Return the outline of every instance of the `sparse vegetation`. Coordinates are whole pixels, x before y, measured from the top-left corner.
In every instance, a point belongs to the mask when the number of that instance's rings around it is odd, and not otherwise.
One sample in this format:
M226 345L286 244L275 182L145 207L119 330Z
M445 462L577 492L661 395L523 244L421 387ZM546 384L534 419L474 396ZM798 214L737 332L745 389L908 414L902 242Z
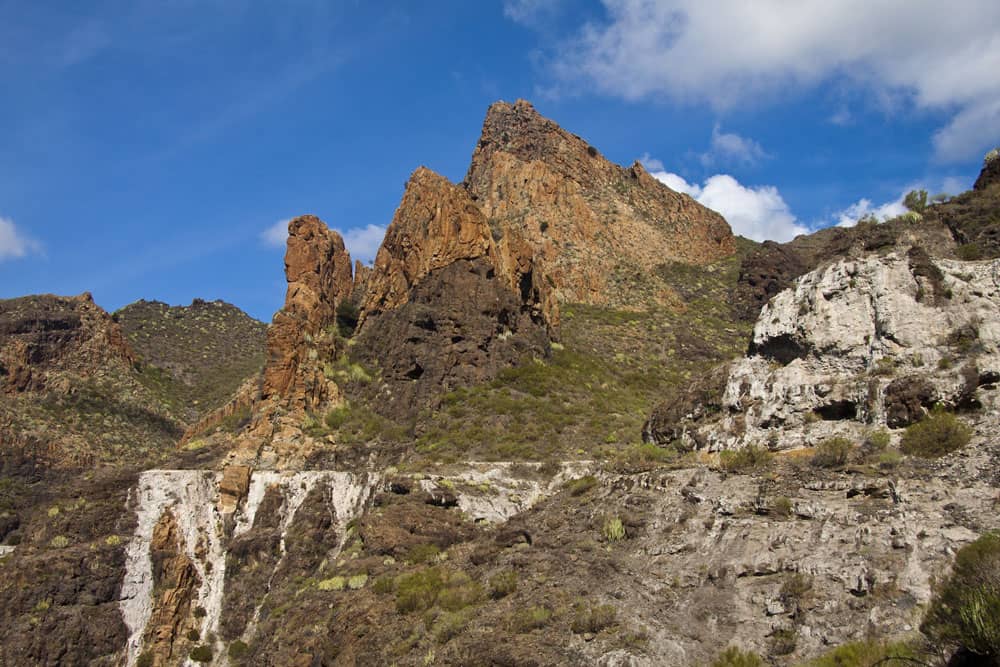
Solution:
M516 610L509 620L508 626L511 631L517 633L524 633L544 627L549 623L552 617L552 612L549 608L542 606L533 606L528 608Z
M615 516L607 518L604 522L602 529L602 534L606 541L610 543L620 542L626 538L626 529L620 517Z
M207 645L201 645L192 649L189 655L189 657L192 661L200 663L208 663L212 661L213 657L212 649Z
M243 659L249 652L249 646L241 640L236 640L229 644L228 650L227 652L230 659L238 661Z
M813 467L830 468L837 467L846 464L854 448L853 444L845 438L841 437L832 437L820 442L815 451L810 463Z
M569 480L562 485L571 495L575 497L583 495L598 485L598 481L596 477L592 475L587 475L582 477Z
M957 552L951 575L934 596L920 629L935 644L964 649L972 653L995 661L1000 659L1000 534L993 532L984 535Z
M923 213L926 208L928 195L927 191L922 189L912 190L906 194L903 201L903 205L910 211L918 213Z
M925 656L904 642L885 643L872 640L866 641L851 642L833 649L821 656L806 663L803 667L870 667L874 665L884 665L888 667L902 667L906 665L918 665L927 664L921 659Z
M589 605L581 603L577 605L574 618L571 624L571 631L577 634L590 633L597 633L615 624L617 617L617 609L612 605Z
M971 429L963 423L952 413L936 408L921 421L906 428L900 443L901 451L905 454L929 458L939 457L962 448L971 440Z
M515 592L517 588L518 577L516 572L512 570L504 570L490 578L490 597L493 599L500 599Z
M721 469L729 473L737 474L746 473L766 467L773 461L773 455L766 448L755 445L750 445L736 450L727 450L720 453L719 458L719 465Z
M758 654L748 651L744 651L737 647L729 647L722 653L711 663L711 667L767 667L764 661Z

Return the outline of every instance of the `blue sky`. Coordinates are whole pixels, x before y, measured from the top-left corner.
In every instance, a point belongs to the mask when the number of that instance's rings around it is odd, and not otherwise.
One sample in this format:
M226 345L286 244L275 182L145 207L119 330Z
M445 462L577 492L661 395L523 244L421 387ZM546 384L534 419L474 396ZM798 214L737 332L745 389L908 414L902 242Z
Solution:
M893 214L903 193L914 187L956 193L971 186L985 153L1000 140L1000 2L963 0L944 5L918 0L816 2L665 0L438 2L241 2L234 0L136 0L132 2L0 2L0 298L40 292L75 294L88 290L109 311L140 298L187 304L195 297L225 299L266 321L281 304L284 290L280 221L311 212L343 232L354 255L369 261L412 170L421 164L461 181L489 103L521 97L620 164L642 159L661 179L724 213L738 233L782 240L804 230L849 222L864 213Z

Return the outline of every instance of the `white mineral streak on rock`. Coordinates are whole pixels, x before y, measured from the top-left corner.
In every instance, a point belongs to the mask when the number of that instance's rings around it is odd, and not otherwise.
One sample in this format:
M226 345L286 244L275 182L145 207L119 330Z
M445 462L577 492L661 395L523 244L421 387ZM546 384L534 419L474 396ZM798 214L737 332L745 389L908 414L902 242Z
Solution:
M291 472L259 471L252 476L245 508L237 520L234 537L238 536L251 528L258 508L268 487L281 487L284 501L280 509L280 557L271 574L272 579L279 570L286 552L285 538L298 510L306 498L317 484L324 484L328 490L327 500L334 517L340 541L331 552L331 558L335 558L344 546L347 524L361 514L378 482L378 476L345 472L324 471ZM249 642L256 633L262 607L266 598L266 593L257 604L242 636L243 640ZM270 590L271 580L266 589Z
M220 474L209 471L185 470L152 470L141 473L137 486L131 491L129 502L136 512L137 526L126 552L126 566L121 595L121 608L124 621L129 630L126 657L128 665L134 664L141 650L142 637L152 610L152 593L153 583L150 544L154 528L166 510L172 510L184 540L184 550L194 565L201 582L195 604L204 608L206 613L202 628L204 635L217 625L221 611L225 569L221 518L216 509L216 496Z
M884 389L893 378L912 373L925 378L941 396L954 396L962 389L961 362L939 369L940 359L957 354L946 338L959 328L971 325L978 331L976 363L980 372L1000 372L1000 260L970 262L936 259L932 261L944 274L939 299L927 278L915 277L905 254L891 254L881 257L839 261L802 276L794 287L777 294L762 310L752 335L754 354L733 363L723 396L724 415L719 422L700 428L711 450L765 443L782 448L810 445L836 434L852 435L860 423L884 424ZM840 404L848 415L813 424L816 409ZM767 443L777 426L781 428L781 443ZM880 363L892 371L879 374Z
M543 465L535 463L511 463L507 462L469 463L457 470L443 475L435 475L420 481L421 488L432 494L440 490L440 482L446 479L446 484L452 488L462 512L472 520L493 523L501 523L513 516L528 509L544 498L553 494L566 480L586 474L592 469L593 463L588 461L563 462L558 473L550 479L526 477L517 473L516 467L534 473Z
M126 657L127 665L135 665L142 648L142 639L152 611L153 583L150 544L154 528L166 510L172 510L184 539L184 550L196 568L201 584L194 603L207 611L200 630L202 638L218 633L222 613L228 539L225 535L223 518L217 508L218 485L221 475L212 471L186 470L149 470L140 475L138 484L130 493L128 506L136 512L137 526L126 552L126 569L123 581L120 605L124 621L129 630ZM262 471L253 475L244 505L237 509L234 536L239 536L251 528L266 490L273 486L280 488L284 501L281 508L281 553L285 552L285 535L303 501L318 483L328 488L328 501L342 536L347 523L362 511L376 482L373 476L330 471L290 472ZM213 651L225 664L225 653L217 641ZM254 626L259 611L254 613Z
M13 553L16 548L15 546L4 545L0 545L0 557L2 557Z

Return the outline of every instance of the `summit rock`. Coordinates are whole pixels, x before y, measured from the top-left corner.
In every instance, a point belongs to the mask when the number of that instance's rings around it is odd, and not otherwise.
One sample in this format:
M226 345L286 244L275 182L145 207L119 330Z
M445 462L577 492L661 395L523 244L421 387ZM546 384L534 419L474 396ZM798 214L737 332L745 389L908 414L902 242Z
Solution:
M657 268L672 260L700 266L735 253L735 238L723 217L684 194L677 193L654 178L637 162L627 169L612 163L587 142L540 115L530 103L521 99L515 103L497 102L489 108L463 184L487 219L496 237L512 233L527 241L541 269L553 283L558 301L629 307L676 303L677 295L657 274Z

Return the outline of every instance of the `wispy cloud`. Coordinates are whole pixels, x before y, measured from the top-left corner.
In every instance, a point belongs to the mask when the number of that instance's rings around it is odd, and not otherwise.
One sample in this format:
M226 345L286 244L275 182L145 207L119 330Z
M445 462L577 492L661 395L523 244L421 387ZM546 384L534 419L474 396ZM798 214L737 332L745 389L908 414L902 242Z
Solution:
M603 20L584 24L573 36L555 45L549 64L556 90L593 91L633 100L662 97L727 109L772 102L819 85L839 84L865 95L886 110L916 108L945 112L950 117L932 139L937 158L947 162L976 157L1000 140L1000 43L995 26L1000 25L1000 4L993 0L957 0L953 11L943 12L937 0L898 0L872 3L866 0L804 0L792 3L781 0L716 0L602 0L607 14ZM844 122L850 117L838 111L832 118Z
M41 252L42 248L41 244L35 240L23 234L9 218L0 217L0 261L22 258L30 254L37 254Z
M713 128L710 149L700 156L701 163L707 167L718 164L752 166L765 159L770 157L758 142L752 139L743 137L735 133L728 133L722 132L717 122Z
M290 218L276 221L276 222L262 231L259 236L262 242L270 247L279 248L284 248L286 244L288 235L288 225Z

